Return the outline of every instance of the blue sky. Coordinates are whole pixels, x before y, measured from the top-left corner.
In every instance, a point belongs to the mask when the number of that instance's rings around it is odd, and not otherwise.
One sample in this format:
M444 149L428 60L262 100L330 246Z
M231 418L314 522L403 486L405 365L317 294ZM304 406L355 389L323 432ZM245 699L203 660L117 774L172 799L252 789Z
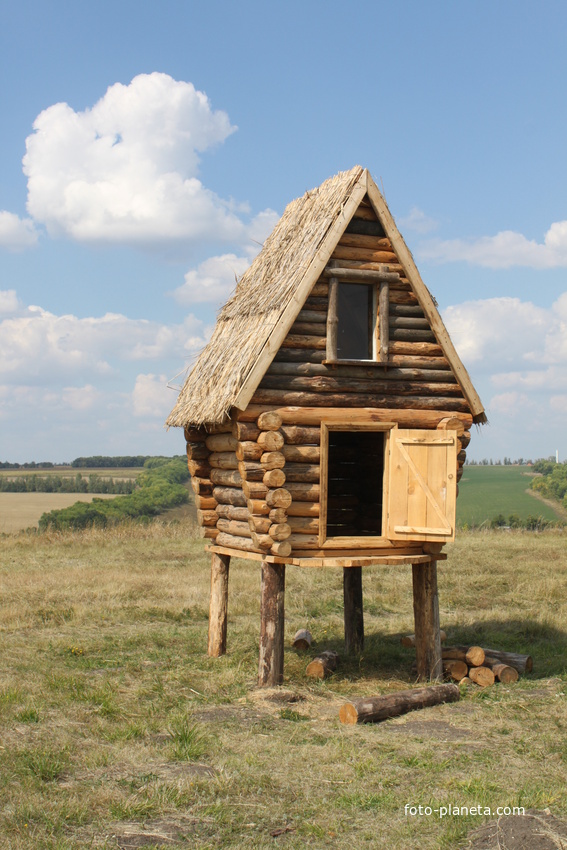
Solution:
M96 3L22 1L4 5L0 37L2 140L0 163L0 460L68 460L83 454L173 454L183 451L182 433L162 427L182 375L210 334L216 313L288 202L337 172L359 164L368 168L382 190L486 407L490 422L470 443L470 458L567 456L567 6L562 2L522 2L358 2L223 2L100 0Z

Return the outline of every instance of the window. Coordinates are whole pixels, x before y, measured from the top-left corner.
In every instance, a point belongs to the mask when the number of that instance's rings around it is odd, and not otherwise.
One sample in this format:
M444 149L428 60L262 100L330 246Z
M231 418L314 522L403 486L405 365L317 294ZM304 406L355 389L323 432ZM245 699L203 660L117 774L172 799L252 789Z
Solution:
M389 337L389 287L387 278L397 276L374 272L362 272L355 270L337 269L337 274L342 273L348 276L362 274L371 276L368 282L343 281L331 276L329 284L329 302L327 318L327 347L326 358L328 362L356 363L360 361L377 361L385 364L388 359Z
M457 432L397 428L393 423L323 423L321 427L321 472L320 545L326 548L371 548L384 546L387 541L425 541L446 542L454 540L456 502Z

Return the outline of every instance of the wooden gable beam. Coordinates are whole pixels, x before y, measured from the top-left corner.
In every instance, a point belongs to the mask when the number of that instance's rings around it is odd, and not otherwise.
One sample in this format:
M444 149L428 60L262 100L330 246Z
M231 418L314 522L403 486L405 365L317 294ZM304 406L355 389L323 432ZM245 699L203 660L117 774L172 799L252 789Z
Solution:
M313 286L324 270L339 240L357 209L367 190L365 172L363 171L339 214L327 233L320 247L314 256L292 298L272 330L257 359L246 377L234 402L234 406L240 410L245 410L273 359L294 322Z
M385 201L369 173L365 170L368 196L376 214L392 244L393 249L405 271L410 284L463 392L475 419L478 417L479 421L486 421L484 408L467 371L459 357L432 297L421 277L412 255L398 229Z

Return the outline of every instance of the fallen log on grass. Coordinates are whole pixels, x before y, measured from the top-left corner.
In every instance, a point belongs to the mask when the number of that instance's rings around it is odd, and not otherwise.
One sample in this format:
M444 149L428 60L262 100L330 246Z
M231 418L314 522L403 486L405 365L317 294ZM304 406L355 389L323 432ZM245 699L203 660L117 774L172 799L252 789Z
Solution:
M347 703L340 707L339 716L341 723L353 725L357 723L372 722L379 722L389 718L399 716L411 711L448 702L458 701L460 697L459 686L452 684L435 685L403 691L388 695L363 698Z
M306 629L299 629L295 634L292 643L293 648L304 650L308 649L311 645L312 641L312 636L310 632Z
M332 650L325 650L308 664L306 670L306 675L310 677L322 679L329 675L336 670L338 662L338 654Z

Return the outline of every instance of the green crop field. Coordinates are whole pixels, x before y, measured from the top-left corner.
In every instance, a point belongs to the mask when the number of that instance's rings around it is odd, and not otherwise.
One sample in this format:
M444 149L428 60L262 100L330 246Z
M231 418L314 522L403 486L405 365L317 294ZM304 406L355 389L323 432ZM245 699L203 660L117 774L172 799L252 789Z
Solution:
M528 466L499 466L465 466L463 475L459 484L459 494L457 502L457 522L459 526L479 526L484 523L489 524L493 518L501 514L507 519L512 515L516 515L523 521L530 516L541 517L547 520L556 521L565 518L565 513L558 504L557 509L533 495L528 489L533 476Z

